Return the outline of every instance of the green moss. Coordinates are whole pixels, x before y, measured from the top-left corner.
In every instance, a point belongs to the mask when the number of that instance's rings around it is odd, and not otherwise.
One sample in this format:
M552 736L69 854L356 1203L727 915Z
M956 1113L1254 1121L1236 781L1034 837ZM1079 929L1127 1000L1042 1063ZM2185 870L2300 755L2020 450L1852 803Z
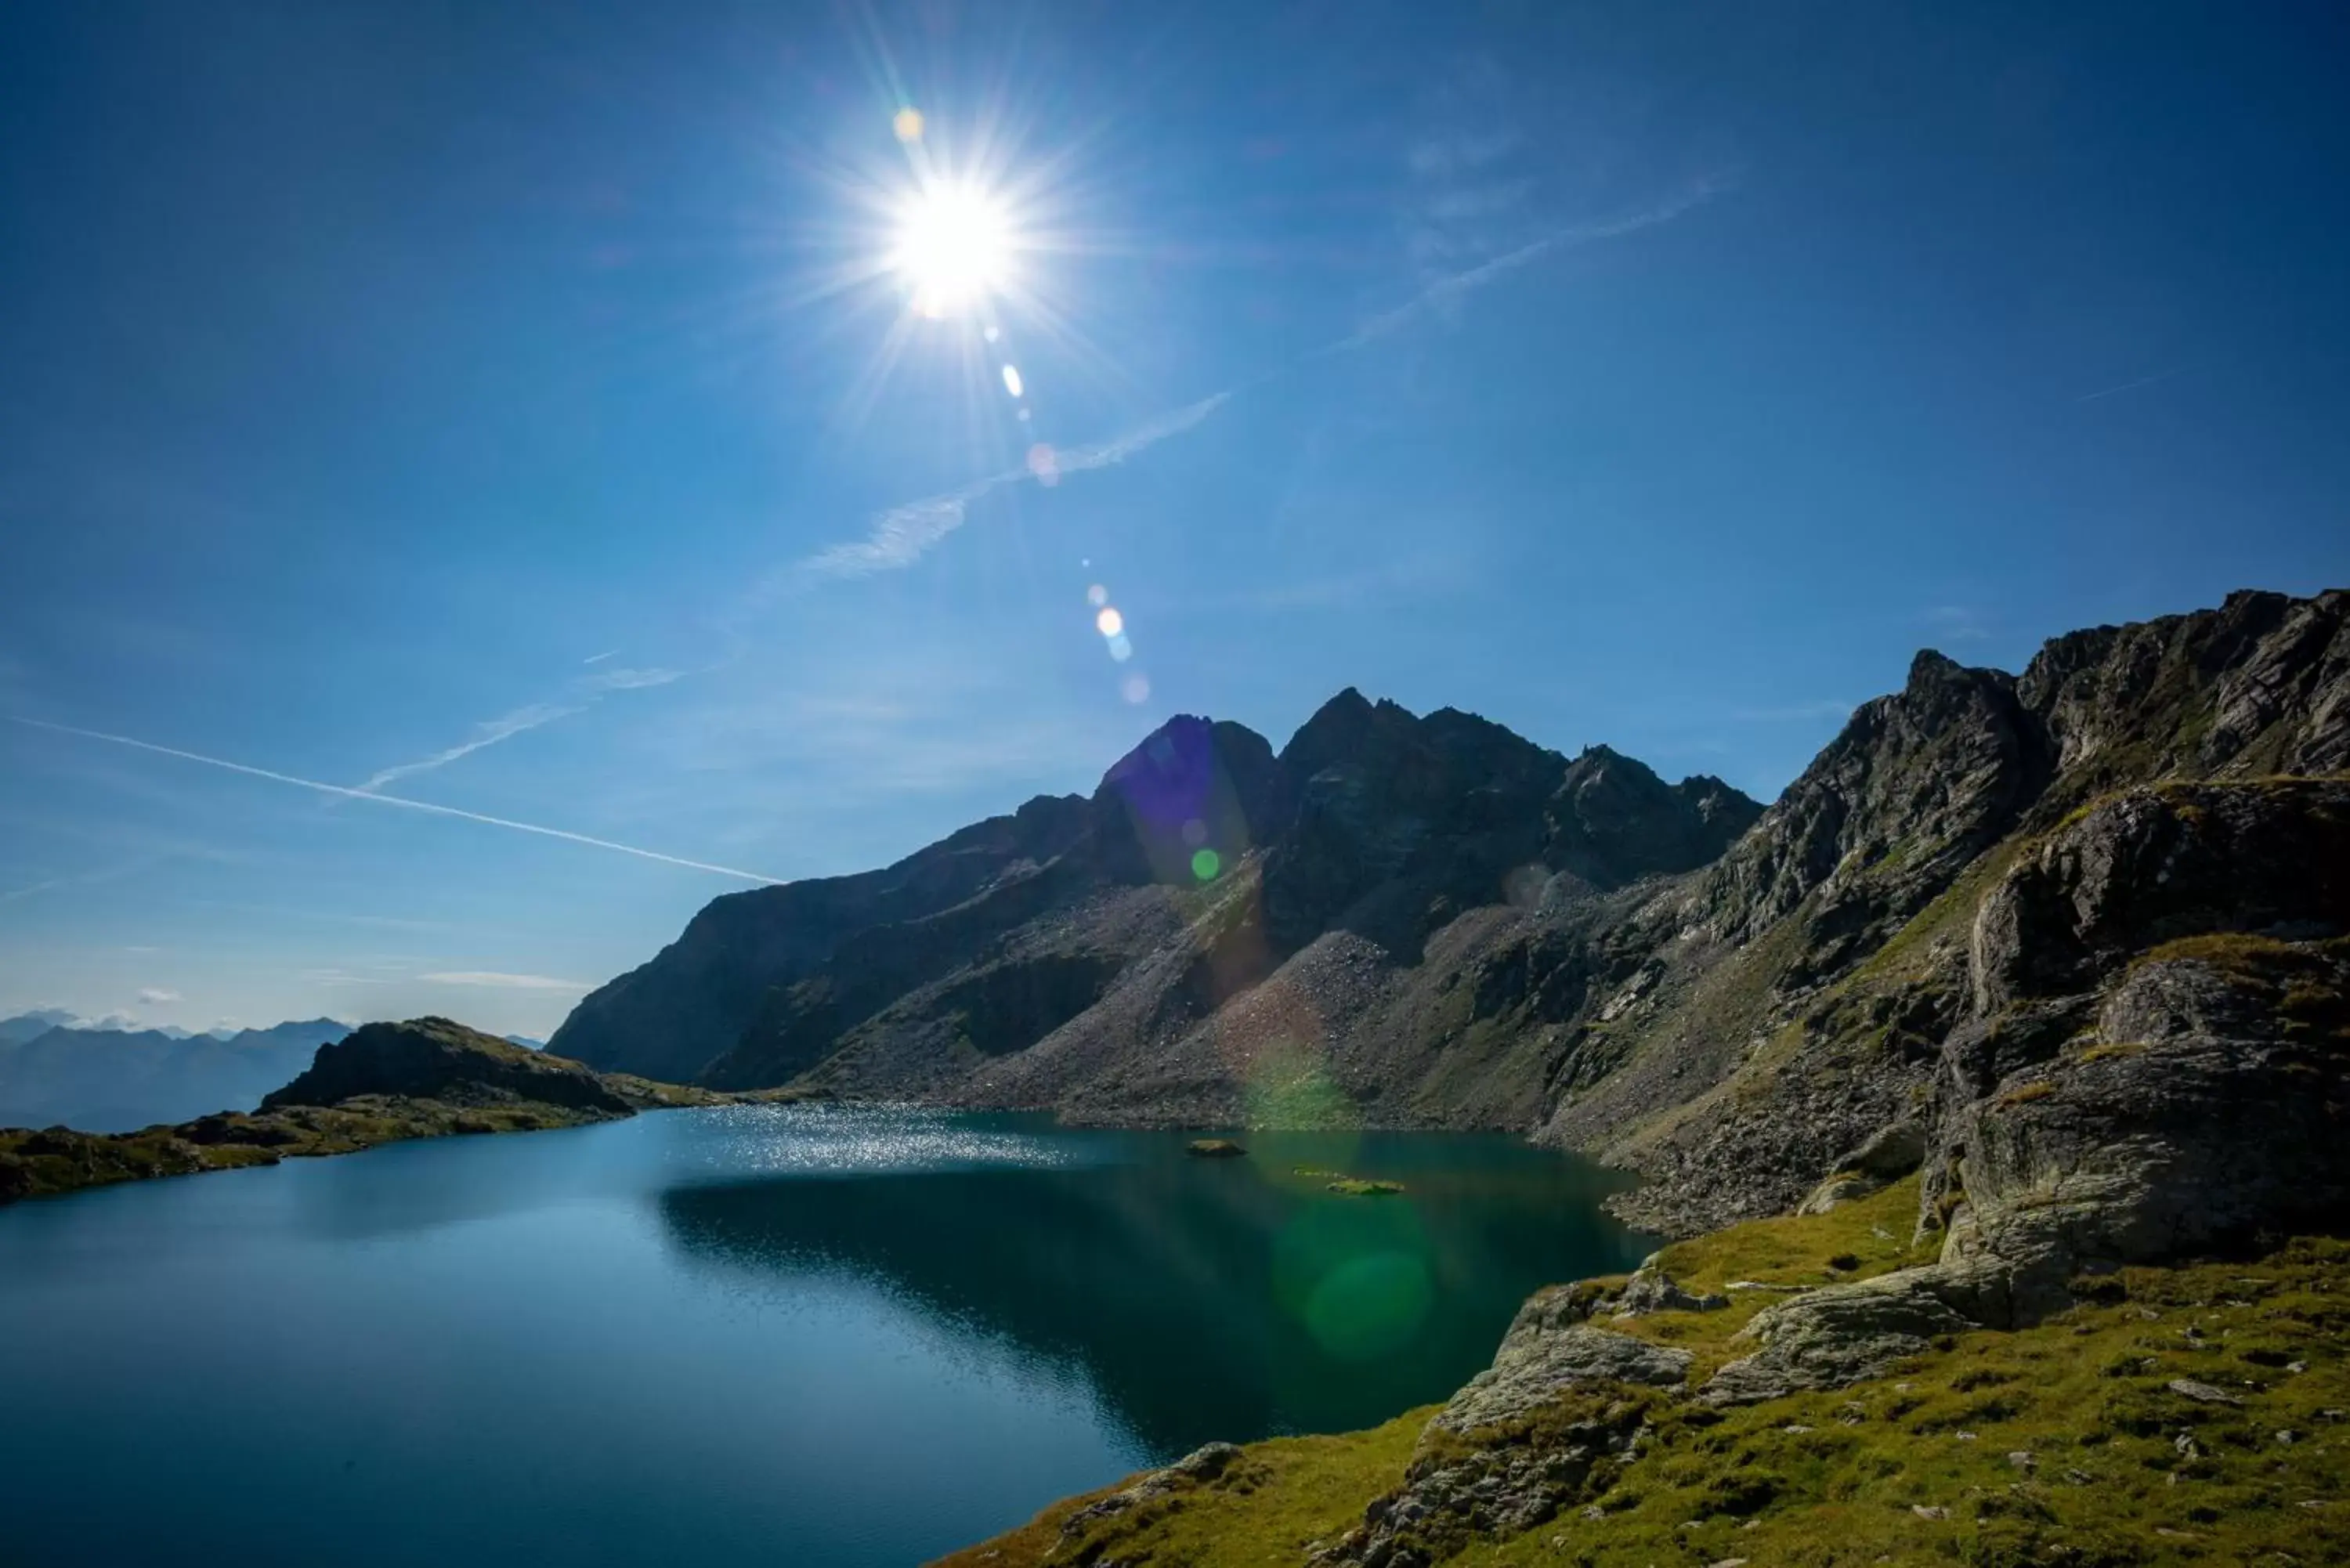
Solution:
M1067 1549L1061 1549L1062 1526L1076 1510L1112 1495L1139 1478L1052 1506L1019 1530L940 1560L939 1568L1009 1568L1118 1560L1166 1565L1297 1563L1314 1542L1336 1539L1357 1522L1367 1501L1399 1486L1431 1407L1411 1412L1367 1431L1342 1436L1277 1438L1248 1446L1244 1459L1211 1483L1185 1488L1079 1533Z
M1401 1182L1344 1177L1326 1184L1326 1190L1347 1196L1369 1197L1400 1194L1406 1189Z

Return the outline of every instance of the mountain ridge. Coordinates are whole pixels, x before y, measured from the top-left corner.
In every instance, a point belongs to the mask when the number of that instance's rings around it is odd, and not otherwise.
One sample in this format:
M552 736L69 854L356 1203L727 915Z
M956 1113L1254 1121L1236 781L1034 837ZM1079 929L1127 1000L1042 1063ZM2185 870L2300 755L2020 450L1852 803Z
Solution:
M1981 898L2065 815L2108 795L2167 782L2350 767L2350 593L2293 597L2245 590L2215 608L2052 638L2018 675L1920 651L1899 691L1868 701L1767 809L1702 775L1674 785L1605 746L1568 758L1457 709L1419 716L1348 687L1313 713L1279 751L1241 726L1179 715L1111 767L1092 796L1041 797L873 874L721 898L655 960L585 998L549 1046L608 1069L699 1059L684 1075L725 1089L802 1083L846 1094L1056 1112L1076 1121L1209 1125L1360 1123L1514 1129L1636 1168L1645 1180L1617 1205L1645 1226L1684 1234L1790 1206L1872 1138L1916 1144L1943 1040L1969 1007L1968 929ZM740 1002L726 1018L695 1017L695 975L731 965ZM711 944L701 929L719 909L795 961L762 966L748 941Z
M350 1032L351 1024L320 1017L239 1031L226 1036L171 1031L104 1029L67 1022L12 1040L0 1033L0 1126L64 1124L88 1131L114 1132L179 1121L220 1109L253 1110L264 1096L307 1065L315 1049ZM57 1016L49 1010L0 1022L0 1027Z

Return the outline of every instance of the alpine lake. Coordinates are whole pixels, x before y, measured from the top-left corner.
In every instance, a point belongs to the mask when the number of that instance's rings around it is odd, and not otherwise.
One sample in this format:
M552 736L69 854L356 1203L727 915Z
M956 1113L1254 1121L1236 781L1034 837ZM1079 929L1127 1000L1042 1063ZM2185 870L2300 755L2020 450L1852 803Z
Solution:
M407 1143L353 1156L106 1189L0 1209L0 1553L28 1568L118 1564L787 1564L901 1568L1016 1524L1048 1502L1217 1440L1358 1428L1447 1396L1487 1364L1522 1299L1543 1283L1627 1269L1652 1245L1601 1210L1620 1176L1499 1134L1238 1133L1244 1158L1194 1158L1186 1133L1064 1128L1045 1118L845 1105L664 1112L575 1130ZM1402 1184L1401 1193L1352 1196L1328 1189L1338 1175Z

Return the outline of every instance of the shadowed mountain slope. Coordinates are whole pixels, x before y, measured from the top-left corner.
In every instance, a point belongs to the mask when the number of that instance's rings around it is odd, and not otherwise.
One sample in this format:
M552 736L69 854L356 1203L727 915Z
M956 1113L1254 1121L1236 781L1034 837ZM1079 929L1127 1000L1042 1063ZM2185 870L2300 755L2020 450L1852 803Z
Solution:
M2217 609L2054 639L2019 677L1921 652L1902 690L1868 702L1767 812L1710 778L1672 784L1606 747L1570 759L1450 709L1421 717L1348 690L1321 708L1279 753L1240 726L1178 718L1115 765L1091 797L1038 800L877 873L721 898L654 961L585 1000L550 1046L599 1066L672 1072L724 1088L804 1082L845 1094L1054 1109L1072 1118L1126 1123L1481 1126L1526 1130L1638 1168L1646 1179L1624 1208L1650 1227L1683 1231L1785 1208L1869 1148L1875 1165L1913 1163L1927 1144L1945 1040L1975 1014L1983 900L2074 814L2132 787L2340 774L2350 763L2350 595L2240 594ZM2208 909L2204 929L2274 935L2251 888L2234 909ZM2230 807L2253 815L2318 809L2274 791Z
M1506 975L1452 997L1461 966L1544 925L1543 908L1585 909L1639 878L1682 873L1714 859L1761 809L1715 779L1668 784L1641 764L1600 747L1570 761L1477 717L1446 709L1422 718L1348 690L1323 706L1278 753L1245 727L1186 716L1170 721L1113 766L1089 799L1042 800L919 853L886 873L735 895L713 903L655 961L585 999L549 1045L600 1067L691 1072L709 1085L735 1089L807 1079L847 1094L920 1096L979 1106L1053 1106L1072 1115L1121 1121L1272 1119L1531 1127L1544 1110L1541 1054L1496 1038L1477 1064L1439 1051L1476 1009L1508 993Z

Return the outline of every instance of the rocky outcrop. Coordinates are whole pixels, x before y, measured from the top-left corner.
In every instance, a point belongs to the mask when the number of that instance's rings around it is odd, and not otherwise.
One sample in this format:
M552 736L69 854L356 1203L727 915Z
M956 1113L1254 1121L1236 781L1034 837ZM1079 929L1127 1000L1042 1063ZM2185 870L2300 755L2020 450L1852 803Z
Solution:
M1688 1379L1692 1354L1588 1324L1587 1316L1603 1297L1586 1288L1537 1294L1516 1317L1491 1366L1466 1385L1426 1426L1400 1490L1374 1501L1358 1526L1310 1558L1316 1564L1388 1568L1442 1560L1473 1538L1520 1534L1603 1490L1611 1469L1638 1448L1648 1407L1645 1391L1678 1389Z
M597 1074L578 1063L515 1046L442 1018L428 1017L412 1021L366 1024L338 1043L319 1046L311 1067L261 1101L265 1113L298 1106L328 1106L365 1096L438 1101L457 1106L518 1100L619 1116L631 1112L631 1103Z
M2310 934L2342 929L2340 914L2296 913L2314 887L2303 829L2240 824L2245 835L2162 870L2165 844L2147 840L2147 914L2130 929L2071 924L2047 871L2009 872L2040 855L2070 817L2119 791L2205 781L2250 788L2280 770L2322 774L2350 757L2350 594L2303 599L2240 593L2219 609L2055 639L2017 679L1921 655L1903 692L1863 706L1846 731L1732 849L1686 889L1667 889L1633 916L1626 929L1656 929L1657 981L1606 1035L1566 1042L1565 1090L1544 1136L1639 1168L1647 1180L1620 1207L1650 1227L1681 1232L1867 1189L1846 1162L1847 1151L1916 1117L1937 1096L1945 1042L1960 1032L1993 1035L1992 1060L2028 1039L2086 1029L2085 981L2126 949L2198 929L2255 931L2301 917ZM2135 871L2079 840L2082 898ZM2139 920L2125 899L2105 919ZM2231 859L2244 874L2211 879Z
M2036 1302L2058 1303L2067 1275L2292 1230L2350 1209L2350 781L2262 780L2129 791L2077 814L2044 837L1983 900L1972 929L1973 1012L1943 1047L1936 1146L1929 1160L1928 1204L1950 1223L1949 1256L2012 1269Z
M2142 788L2101 800L2040 836L1979 902L1970 933L1971 1010L1943 1044L1918 1222L1946 1236L1939 1262L1861 1282L1821 1288L1760 1314L1743 1333L1759 1348L1721 1368L1705 1386L1708 1400L1734 1404L1871 1378L1943 1336L1979 1327L2019 1328L2070 1304L2084 1276L2335 1225L2350 1206L2350 795L2346 780L2268 779Z

